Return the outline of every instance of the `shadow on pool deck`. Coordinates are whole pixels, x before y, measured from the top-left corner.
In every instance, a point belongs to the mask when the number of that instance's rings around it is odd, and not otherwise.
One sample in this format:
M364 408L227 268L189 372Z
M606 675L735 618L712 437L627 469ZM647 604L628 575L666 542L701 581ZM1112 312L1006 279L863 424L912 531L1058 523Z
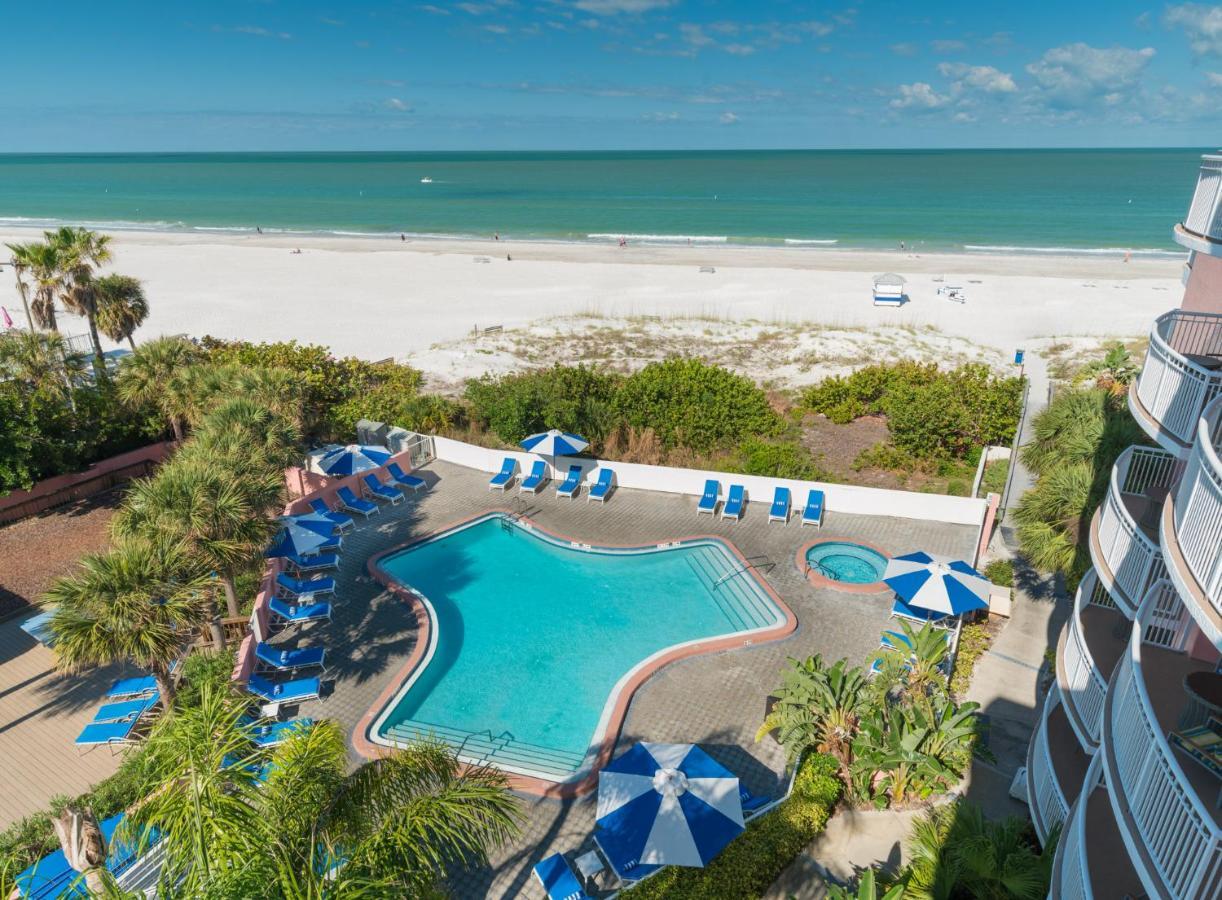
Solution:
M862 662L874 649L890 612L888 593L854 594L812 587L794 561L798 548L821 534L817 528L767 522L767 503L752 503L740 522L696 516L695 498L621 489L605 504L586 503L583 490L575 501L556 499L553 486L521 501L487 490L488 474L437 461L424 470L432 484L430 490L363 522L345 539L333 620L278 639L305 645L325 643L335 689L326 700L302 704L300 714L336 719L350 732L405 662L416 639L415 619L406 605L368 577L364 563L373 554L419 538L488 509L510 507L552 530L592 544L647 544L710 533L730 540L744 556L759 562L758 571L798 616L798 630L781 641L690 658L667 665L638 690L632 702L617 745L617 753L641 740L700 743L738 775L753 794L777 793L785 767L784 751L769 737L757 744L753 737L763 716L765 697L777 684L787 658L816 654ZM522 797L524 820L521 837L492 855L491 865L456 874L450 885L459 897L542 896L529 877L532 865L554 852L574 850L586 844L594 825L595 797L566 801ZM968 559L975 550L977 528L915 520L829 513L823 533L866 543L894 555L918 549Z

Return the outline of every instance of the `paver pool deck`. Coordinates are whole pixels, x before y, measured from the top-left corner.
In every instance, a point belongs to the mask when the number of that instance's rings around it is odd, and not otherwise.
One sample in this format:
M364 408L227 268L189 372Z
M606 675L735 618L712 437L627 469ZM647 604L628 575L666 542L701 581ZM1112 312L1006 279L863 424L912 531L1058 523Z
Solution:
M777 685L787 658L821 653L825 658L863 661L873 653L889 615L891 595L850 593L812 585L794 562L798 547L816 537L861 541L892 555L918 550L970 559L978 539L978 527L898 518L829 513L821 531L793 519L785 524L768 522L766 503L751 503L741 522L696 515L694 497L617 489L605 504L587 503L583 489L576 500L557 499L550 483L538 496L488 491L488 474L436 460L418 471L431 488L363 522L345 538L333 618L276 637L303 646L324 643L334 688L324 700L301 704L300 714L337 720L350 734L406 663L417 638L414 610L367 575L366 560L373 555L431 533L461 519L495 508L512 507L546 528L592 544L649 544L698 533L716 534L732 542L799 618L796 631L779 641L688 658L669 664L643 684L633 696L616 747L616 755L640 740L698 743L734 772L753 793L768 795L784 790L785 753L772 739L754 742L768 693ZM450 885L457 897L542 897L530 867L548 855L588 845L594 825L595 793L569 801L522 795L523 830L515 842L492 853L491 865L465 871ZM490 673L489 690L495 690L495 673ZM353 763L362 760L353 747Z

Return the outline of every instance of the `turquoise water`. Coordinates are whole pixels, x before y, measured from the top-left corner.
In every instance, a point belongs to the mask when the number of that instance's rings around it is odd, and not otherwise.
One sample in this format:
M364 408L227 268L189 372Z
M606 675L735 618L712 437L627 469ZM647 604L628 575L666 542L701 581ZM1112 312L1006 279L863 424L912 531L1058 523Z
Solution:
M420 591L430 600L437 617L438 647L422 675L379 724L378 734L408 740L430 733L463 747L469 757L490 751L497 762L563 777L579 769L612 689L628 670L655 652L683 642L776 624L784 616L749 576L739 573L714 589L715 581L738 569L738 562L717 542L697 542L674 549L634 554L579 551L542 539L498 515L382 560L380 565L391 577Z
M806 554L807 562L816 573L835 581L858 584L873 583L881 580L886 568L887 558L871 548L849 542L825 542L814 545Z
M773 243L790 247L894 247L902 240L919 249L1006 248L1175 250L1169 228L1185 214L1195 185L1200 151L1188 149L1082 151L804 151L521 153L321 153L118 155L0 155L0 224L65 221L166 229L273 230L437 235L614 241L622 234L644 241Z

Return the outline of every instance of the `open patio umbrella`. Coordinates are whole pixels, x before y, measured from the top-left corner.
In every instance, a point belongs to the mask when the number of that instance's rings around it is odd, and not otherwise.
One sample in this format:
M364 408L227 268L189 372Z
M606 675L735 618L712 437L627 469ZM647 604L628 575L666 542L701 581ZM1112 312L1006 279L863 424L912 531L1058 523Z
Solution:
M578 435L561 431L556 429L552 429L548 431L531 435L520 442L520 446L529 451L542 455L553 457L575 455L586 449L589 445L588 441Z
M744 829L739 779L694 744L639 743L600 771L597 806L598 842L616 869L639 877L658 865L704 866Z
M319 466L326 475L337 477L341 477L375 469L385 464L392 455L388 449L383 446L350 444L336 449L323 456L319 462Z
M333 523L320 520L309 520L304 517L286 517L282 520L282 527L264 554L266 558L308 555L332 540Z
M918 552L892 558L888 562L883 579L908 605L934 612L957 616L974 610L987 608L991 583L964 561Z

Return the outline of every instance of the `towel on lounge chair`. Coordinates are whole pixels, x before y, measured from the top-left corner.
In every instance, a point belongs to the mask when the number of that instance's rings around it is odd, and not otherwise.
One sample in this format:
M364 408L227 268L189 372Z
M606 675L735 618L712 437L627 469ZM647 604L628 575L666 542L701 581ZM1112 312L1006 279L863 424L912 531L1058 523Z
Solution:
M816 489L809 490L806 506L803 511L801 525L812 524L821 527L822 523L824 504L824 491Z
M510 486L516 473L517 465L516 460L511 457L506 457L503 461L502 466L500 471L489 480L489 489L499 489L503 491Z
M708 479L705 483L703 493L698 503L697 510L698 515L701 513L715 514L720 493L720 485L718 481L713 479Z
M269 703L292 703L320 697L321 681L318 677L303 678L279 683L275 683L259 675L252 674L248 679L247 688L249 692Z
M303 604L295 602L291 603L282 598L274 597L269 600L268 608L270 612L286 622L295 624L319 620L330 620L332 612L332 605L328 602L307 603Z
M731 485L729 491L727 499L722 509L721 518L741 519L746 500L746 494L744 485Z
M392 487L381 483L372 472L363 476L362 480L367 490L374 499L388 501L395 505L404 499L404 493L398 488Z
M780 521L786 524L789 518L790 502L790 491L788 487L779 486L775 488L774 497L769 514L769 521Z
M355 526L354 520L346 514L334 511L329 508L325 501L320 498L314 498L309 501L309 505L314 512L320 516L327 519L335 524L341 531L345 531Z
M563 483L559 484L556 492L558 497L567 497L573 499L581 481L582 469L580 465L575 464L570 466L566 477Z
M342 508L350 512L358 512L367 518L380 510L377 504L356 496L348 486L341 486L336 492Z
M587 492L587 501L594 500L601 502L605 501L612 488L614 475L613 470L604 467L599 470L597 480L592 484Z
M280 671L287 671L324 665L325 647L289 648L281 648L261 641L256 644L255 655L258 662Z
M543 485L548 480L547 475L547 464L541 460L537 460L533 464L530 472L526 479L522 481L519 488L520 492L536 493Z
M414 492L422 489L427 488L427 484L423 478L413 475L404 472L397 462L390 462L386 468L393 482L400 487L410 489Z

